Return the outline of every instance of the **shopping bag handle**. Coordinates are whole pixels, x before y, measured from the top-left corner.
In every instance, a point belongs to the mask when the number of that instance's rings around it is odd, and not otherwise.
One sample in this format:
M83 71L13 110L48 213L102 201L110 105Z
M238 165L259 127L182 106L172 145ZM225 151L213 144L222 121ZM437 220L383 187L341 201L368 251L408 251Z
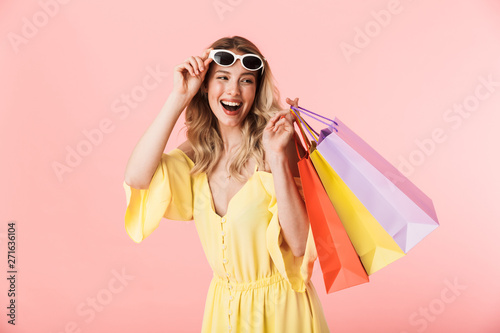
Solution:
M300 119L303 125L307 126L305 127L307 128L315 134L315 136L319 136L318 132L313 129L303 117L300 117ZM300 112L297 111L298 115L299 116L300 116Z
M297 107L300 109L306 112L305 114L310 117L328 126L332 129L338 132L338 129L334 126L338 126L338 124L336 121L320 115L308 110L301 107ZM320 117L326 119L330 121L330 123L327 123L308 113L311 113ZM305 123L307 127L305 128L309 127L310 128L309 124L303 119L302 118L303 123ZM295 107L291 106L292 108L298 112L299 112ZM315 136L314 138L317 144L318 142L318 141ZM319 136L316 131L313 130L316 135ZM313 135L310 132L311 136ZM334 125L332 125L333 122Z
M307 113L305 113L305 114L314 119L320 122L329 126L332 124L328 123L327 123L317 118L318 117L325 119L333 123L338 126L338 123L334 120L318 114L299 106L297 106L297 108ZM298 110L293 106L290 107L294 109L298 112ZM315 117L316 115L317 117Z
M301 117L299 112L296 112L296 110L290 109L291 113L295 117L298 128L299 127L304 143L306 149L306 155L302 158L309 158L310 153L315 149L317 144L318 140L310 131L311 130L315 133L316 133L302 117ZM303 126L305 126L311 136L315 140L314 142L314 146L312 143L307 137L304 131ZM294 139L295 137L295 141L298 157L299 155L299 159L302 159L298 150L298 143L296 142L301 140L297 140L297 134L295 134Z
M292 109L290 109L290 110L292 114L295 118L303 139L306 147L305 152L306 150L306 154L302 158L300 155L299 148L298 150L298 145L300 141L300 137L298 140L297 137L298 136L296 132L294 134L295 147L296 147L297 154L300 160L309 156L309 151L310 143L306 136L300 123L300 120Z
M317 132L312 129L310 125L300 116L300 113L295 107L291 106L290 109L296 117L297 121L297 124L301 130L301 131L303 135L303 138L305 134L303 130L302 126L304 126L314 140L316 144L318 144L318 140L317 136L319 136ZM306 146L310 149L311 145L309 141L308 143L310 144ZM313 131L316 135L310 132Z

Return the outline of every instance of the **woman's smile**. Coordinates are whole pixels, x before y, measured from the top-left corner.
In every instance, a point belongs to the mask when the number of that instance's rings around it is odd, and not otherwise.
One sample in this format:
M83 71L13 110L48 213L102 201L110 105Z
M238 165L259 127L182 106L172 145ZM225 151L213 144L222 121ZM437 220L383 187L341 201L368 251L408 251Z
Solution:
M229 115L236 115L242 108L243 103L240 101L232 101L227 99L223 99L222 101L221 99L221 105L225 113Z

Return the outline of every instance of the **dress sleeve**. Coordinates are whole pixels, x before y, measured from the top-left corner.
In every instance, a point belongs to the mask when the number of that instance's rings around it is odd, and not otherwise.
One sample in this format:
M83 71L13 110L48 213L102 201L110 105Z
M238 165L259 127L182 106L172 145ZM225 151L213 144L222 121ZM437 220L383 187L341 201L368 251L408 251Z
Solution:
M189 172L194 164L180 149L176 148L167 153L163 153L160 161L153 175L150 185L148 189L136 189L123 182L123 186L125 190L127 205L125 216L125 229L129 236L134 242L139 243L152 233L158 226L161 219L164 217L171 220L184 221L188 221L193 219L193 209L192 178Z
M304 255L300 257L295 257L287 243L282 241L284 240L280 223L279 224L277 202L274 190L274 185L272 176L262 179L265 186L271 196L271 200L268 209L272 213L272 217L266 232L266 242L268 251L275 265L282 276L286 278L292 289L298 292L305 292L306 284L310 281L313 271L314 263L317 258L317 253L311 228L309 224L309 232L306 244L306 249ZM304 199L301 182L299 177L294 177L295 183L303 200Z

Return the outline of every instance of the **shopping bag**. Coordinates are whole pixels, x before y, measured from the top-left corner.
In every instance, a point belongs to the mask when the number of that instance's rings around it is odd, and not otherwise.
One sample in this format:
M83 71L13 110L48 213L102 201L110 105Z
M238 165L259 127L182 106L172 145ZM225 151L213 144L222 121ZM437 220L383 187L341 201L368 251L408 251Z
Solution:
M324 158L361 202L396 242L402 250L406 253L437 227L439 224L432 200L419 189L406 177L336 117L332 120L305 109L299 108L307 115L328 125L328 128L323 129L319 136L317 148ZM317 117L330 121L328 123L321 120Z
M301 157L298 148L298 139L294 136L297 152L299 159L298 165L306 208L312 231L327 293L330 293L364 283L369 282L368 276L352 244L336 211L322 185L309 157L307 149L304 157Z
M370 275L405 255L405 254L394 240L346 185L331 166L327 162L319 151L314 148L314 141L312 147L310 154L310 158L325 190L347 232L348 235L368 275ZM300 128L303 120L298 116L297 124Z

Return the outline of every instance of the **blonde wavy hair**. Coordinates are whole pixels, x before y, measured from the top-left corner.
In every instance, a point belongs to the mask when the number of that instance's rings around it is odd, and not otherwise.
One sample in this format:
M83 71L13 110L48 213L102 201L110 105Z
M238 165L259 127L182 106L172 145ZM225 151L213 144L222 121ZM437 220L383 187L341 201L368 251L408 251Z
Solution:
M244 181L241 172L246 162L253 156L256 160L259 167L265 167L265 153L262 142L263 131L269 120L275 112L283 109L280 100L280 95L267 60L264 60L264 74L259 71L255 98L251 109L243 121L241 131L244 139L239 147L229 167L230 175L240 182ZM186 116L187 138L194 150L195 164L191 171L192 176L204 172L210 173L221 157L224 150L224 146L220 133L217 119L210 108L208 100L201 87L206 84L212 67L212 62L206 75L205 80L199 90L190 102L186 109ZM208 47L216 49L231 49L246 53L256 54L264 59L264 57L257 47L250 41L240 36L220 38Z

